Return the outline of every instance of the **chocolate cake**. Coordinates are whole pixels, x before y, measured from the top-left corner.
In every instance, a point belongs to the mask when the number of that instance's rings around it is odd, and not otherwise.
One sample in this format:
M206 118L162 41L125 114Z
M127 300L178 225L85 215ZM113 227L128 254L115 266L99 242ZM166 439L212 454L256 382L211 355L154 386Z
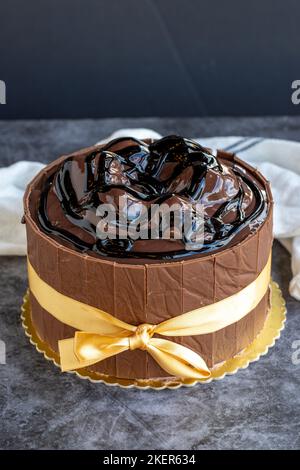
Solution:
M131 326L129 338L124 334L129 346L87 366L94 372L120 378L135 379L170 378L170 372L146 346L150 338L161 338L153 326L196 310L200 317L206 306L221 306L221 301L246 293L250 285L257 284L268 268L272 244L272 197L269 184L259 172L231 153L206 149L194 141L177 136L168 136L156 141L141 141L128 137L114 140L104 145L97 145L60 158L43 169L28 186L24 199L25 220L27 232L29 271L51 292L60 294L62 299L77 301L84 317L86 307L103 312ZM225 321L203 334L194 333L166 334L164 338L197 354L205 363L208 369L235 355L251 343L263 327L269 309L269 288L267 287L253 304L254 308L237 316L227 309L222 312ZM171 216L169 236L165 236L160 224L156 237L146 236L138 239L129 234L128 225L140 216L141 211L147 216L140 225L146 234L151 235L150 223L153 219L152 205L179 205L184 213L188 211L194 214L193 223L197 225L196 205L203 207L202 244L195 244L186 233L179 237L174 235L176 227ZM76 337L78 329L76 321L72 322L72 312L68 312L66 322L55 314L55 306L50 313L30 282L30 298L32 322L38 334L55 352L59 352L59 341ZM107 233L116 229L117 236L100 238L97 229L103 215L100 209L109 204L115 209L116 219L115 226L105 226ZM126 200L126 219L122 219L122 200Z

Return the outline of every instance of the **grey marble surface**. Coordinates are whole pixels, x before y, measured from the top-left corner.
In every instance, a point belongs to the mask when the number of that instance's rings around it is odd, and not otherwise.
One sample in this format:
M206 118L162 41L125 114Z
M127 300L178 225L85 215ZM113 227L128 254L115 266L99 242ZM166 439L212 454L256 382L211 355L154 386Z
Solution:
M273 257L273 276L281 286L288 306L288 320L281 337L267 355L243 370L218 382L186 389L162 392L118 389L83 381L70 374L61 374L57 368L45 360L29 343L20 325L20 307L27 282L24 257L2 257L0 273L1 284L0 309L0 339L6 343L6 364L0 364L0 449L156 449L294 449L300 447L300 366L292 363L293 342L300 339L300 304L288 296L288 281L290 277L290 261L287 252L276 242ZM120 127L151 127L163 133L178 132L188 136L233 135L262 135L300 140L300 118L281 118L158 119L131 119L95 121L70 121L0 122L0 166L22 159L49 161L59 154L90 144Z

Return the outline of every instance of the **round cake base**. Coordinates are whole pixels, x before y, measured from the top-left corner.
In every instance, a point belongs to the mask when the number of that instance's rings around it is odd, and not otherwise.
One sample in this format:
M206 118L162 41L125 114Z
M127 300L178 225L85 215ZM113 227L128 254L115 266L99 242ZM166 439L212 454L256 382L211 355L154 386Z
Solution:
M173 378L167 379L122 379L90 371L84 368L74 371L67 372L75 374L80 378L90 380L91 382L104 383L111 386L119 386L123 388L132 388L162 390L163 389L176 389L183 386L190 387L198 383L209 383L214 380L219 380L223 378L227 375L235 374L238 370L247 368L250 363L258 360L261 356L266 354L269 348L273 346L276 340L280 337L280 333L283 329L286 318L286 305L279 286L273 281L271 281L271 306L263 328L256 338L248 347L232 358L217 365L211 370L211 376L207 379L200 379L202 380ZM30 338L30 342L36 347L37 351L43 354L46 359L52 361L56 366L60 367L59 355L55 352L44 342L39 337L33 326L31 319L31 311L28 290L24 296L21 317L24 330L26 335Z

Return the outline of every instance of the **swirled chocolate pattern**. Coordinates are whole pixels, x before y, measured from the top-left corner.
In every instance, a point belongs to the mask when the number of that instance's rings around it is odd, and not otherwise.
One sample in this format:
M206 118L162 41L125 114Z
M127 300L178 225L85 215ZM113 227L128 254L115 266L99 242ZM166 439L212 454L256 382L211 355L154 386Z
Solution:
M146 142L131 138L120 138L92 151L85 156L76 154L65 159L55 173L50 176L42 193L38 210L38 220L43 230L49 235L71 244L75 249L97 255L119 258L140 258L160 260L177 259L223 249L243 239L250 233L256 230L266 217L268 204L265 191L252 174L239 164L222 158L194 141L177 136L173 135L152 142ZM199 203L204 207L204 243L200 250L186 249L186 239L179 239L134 240L130 238L100 240L96 234L96 228L99 218L96 214L98 206L105 203L114 204L118 213L120 209L118 201L126 195L127 200L127 218L133 220L137 215L137 208L140 203L149 210L151 204L180 204L183 210Z

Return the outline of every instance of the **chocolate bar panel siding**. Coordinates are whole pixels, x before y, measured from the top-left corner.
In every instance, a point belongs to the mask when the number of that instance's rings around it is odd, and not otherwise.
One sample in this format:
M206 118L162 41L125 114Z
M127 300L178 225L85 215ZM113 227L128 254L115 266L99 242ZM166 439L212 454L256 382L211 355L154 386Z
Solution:
M91 256L78 252L67 246L61 244L41 231L36 222L36 213L41 189L48 176L65 156L50 165L36 177L28 188L24 197L29 261L42 279L55 289L65 295L103 310L126 322L137 325L145 322L155 324L194 309L216 302L236 293L255 279L266 264L272 247L272 220L273 202L268 182L255 170L243 163L266 189L269 205L267 217L261 226L252 234L236 245L222 251L199 257L179 261L138 264L121 263ZM174 341L189 347L201 355L210 367L231 357L251 343L263 326L268 311L269 293L266 294L257 307L245 317L236 323L214 333L203 335L169 338ZM92 370L122 378L143 378L166 377L166 373L145 351L135 350L122 353L92 366ZM74 336L74 329L61 323L39 305L31 293L32 321L41 339L47 342L54 351L58 351L58 340ZM222 153L222 157L235 158L232 154Z

